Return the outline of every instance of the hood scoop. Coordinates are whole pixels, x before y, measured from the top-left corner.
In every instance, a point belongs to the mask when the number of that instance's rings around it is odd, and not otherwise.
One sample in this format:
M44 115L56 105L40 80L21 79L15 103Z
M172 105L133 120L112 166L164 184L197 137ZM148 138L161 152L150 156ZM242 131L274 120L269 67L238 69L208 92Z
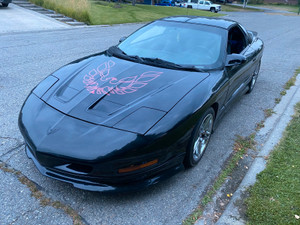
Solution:
M102 97L93 104L88 108L89 112L90 112L96 115L103 116L107 116L111 115L119 110L124 107L124 105L106 100L102 99L104 98Z

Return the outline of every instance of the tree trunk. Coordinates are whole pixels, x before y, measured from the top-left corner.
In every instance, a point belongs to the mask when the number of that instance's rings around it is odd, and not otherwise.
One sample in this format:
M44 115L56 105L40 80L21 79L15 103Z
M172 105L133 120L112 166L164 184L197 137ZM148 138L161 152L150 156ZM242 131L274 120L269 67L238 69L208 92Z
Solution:
M132 0L132 5L135 6L136 2L136 0Z
M244 0L243 8L246 8L248 0Z

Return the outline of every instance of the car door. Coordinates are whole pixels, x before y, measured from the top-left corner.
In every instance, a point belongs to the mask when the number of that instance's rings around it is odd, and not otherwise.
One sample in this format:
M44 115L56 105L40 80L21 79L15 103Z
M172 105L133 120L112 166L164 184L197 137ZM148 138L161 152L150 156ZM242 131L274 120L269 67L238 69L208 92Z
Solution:
M229 79L229 88L227 96L227 105L233 101L236 97L243 93L243 92L250 81L253 70L252 64L255 59L255 53L251 47L251 43L250 43L247 35L239 25L235 25L229 29L228 33L227 50L227 54L240 54L245 56L246 60L240 64L228 67L226 67L226 72Z
M205 1L203 7L204 10L208 10L209 12L210 8L210 4L211 5L209 1Z
M198 6L197 4L197 9L202 9L203 11L204 7L204 3L205 1L200 0Z
M188 8L189 6L192 7L193 9L197 9L198 4L198 0L190 0L188 4Z

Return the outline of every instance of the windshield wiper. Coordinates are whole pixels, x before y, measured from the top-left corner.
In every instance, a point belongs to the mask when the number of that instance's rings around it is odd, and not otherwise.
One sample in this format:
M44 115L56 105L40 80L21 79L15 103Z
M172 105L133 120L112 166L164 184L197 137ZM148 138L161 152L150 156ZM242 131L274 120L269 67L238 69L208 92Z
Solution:
M204 72L203 70L192 65L186 65L178 64L164 60L157 58L153 58L141 57L142 61L142 63L148 64L161 67L167 68L180 70L195 71L200 72Z
M111 55L127 60L128 60L141 63L142 61L142 59L138 56L137 55L135 56L128 55L124 52L118 47L117 46L113 46L111 47L107 50L107 52L110 56Z
M128 55L124 52L118 47L116 46L111 46L107 51L108 54L113 56L127 60L133 61L139 63L155 66L171 69L181 70L192 71L201 72L205 72L205 71L192 65L183 65L174 63L164 60L157 58L140 57L136 55Z

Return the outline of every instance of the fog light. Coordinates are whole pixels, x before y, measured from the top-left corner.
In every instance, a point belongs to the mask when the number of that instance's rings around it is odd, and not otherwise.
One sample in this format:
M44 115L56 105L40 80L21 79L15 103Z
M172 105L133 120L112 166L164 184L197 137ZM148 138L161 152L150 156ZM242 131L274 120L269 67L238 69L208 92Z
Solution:
M126 173L134 171L147 167L151 166L157 163L158 163L158 159L157 159L150 161L146 163L138 165L131 165L130 167L124 168L118 170L119 173Z

